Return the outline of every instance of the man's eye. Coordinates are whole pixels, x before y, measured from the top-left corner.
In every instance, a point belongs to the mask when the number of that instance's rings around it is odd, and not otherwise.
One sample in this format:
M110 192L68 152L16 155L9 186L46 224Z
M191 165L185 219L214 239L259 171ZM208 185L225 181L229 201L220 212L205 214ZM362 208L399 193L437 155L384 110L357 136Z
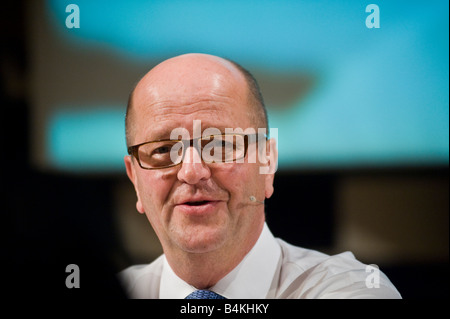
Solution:
M153 149L152 155L155 154L164 154L169 153L171 148L168 146L163 146L159 147L154 150Z

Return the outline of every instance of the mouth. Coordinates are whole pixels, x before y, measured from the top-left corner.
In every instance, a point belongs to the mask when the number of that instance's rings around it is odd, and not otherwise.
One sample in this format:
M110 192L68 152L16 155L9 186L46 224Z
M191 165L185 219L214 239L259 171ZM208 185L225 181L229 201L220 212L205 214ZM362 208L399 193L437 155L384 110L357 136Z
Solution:
M191 200L184 201L179 204L175 205L175 208L187 215L200 216L211 214L217 211L217 206L221 201L216 200L204 199L193 199Z
M205 200L201 201L191 201L183 203L182 205L195 206L199 206L207 204L211 202L214 202L212 201Z

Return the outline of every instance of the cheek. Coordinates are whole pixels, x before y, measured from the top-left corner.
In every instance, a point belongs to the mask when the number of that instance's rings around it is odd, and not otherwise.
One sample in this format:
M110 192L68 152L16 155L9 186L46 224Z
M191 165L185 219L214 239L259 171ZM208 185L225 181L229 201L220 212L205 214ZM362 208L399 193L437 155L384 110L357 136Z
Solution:
M144 209L147 214L153 214L153 212L161 212L171 190L173 183L174 177L166 172L162 171L147 171L139 177L138 181L139 195L142 206L143 205Z
M227 190L230 194L231 204L238 205L242 203L246 203L248 198L253 195L259 197L260 190L264 188L264 178L261 178L259 171L259 165L244 163L238 163L234 164L224 164L213 173L215 180L220 183L220 187Z

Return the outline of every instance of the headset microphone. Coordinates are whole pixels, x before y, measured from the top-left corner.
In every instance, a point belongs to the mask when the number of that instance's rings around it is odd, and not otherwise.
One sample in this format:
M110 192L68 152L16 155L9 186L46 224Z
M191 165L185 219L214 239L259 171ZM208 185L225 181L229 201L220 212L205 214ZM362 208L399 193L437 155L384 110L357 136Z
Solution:
M249 197L250 201L257 204L264 204L264 200L262 201L258 201L255 196L254 197L253 195Z

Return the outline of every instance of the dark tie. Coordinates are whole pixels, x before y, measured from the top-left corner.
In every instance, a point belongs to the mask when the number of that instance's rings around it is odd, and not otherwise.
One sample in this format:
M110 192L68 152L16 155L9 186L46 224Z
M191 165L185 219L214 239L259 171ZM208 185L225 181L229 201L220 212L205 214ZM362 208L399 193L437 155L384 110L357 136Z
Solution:
M196 290L187 296L185 299L226 299L226 298L212 291L208 290Z

